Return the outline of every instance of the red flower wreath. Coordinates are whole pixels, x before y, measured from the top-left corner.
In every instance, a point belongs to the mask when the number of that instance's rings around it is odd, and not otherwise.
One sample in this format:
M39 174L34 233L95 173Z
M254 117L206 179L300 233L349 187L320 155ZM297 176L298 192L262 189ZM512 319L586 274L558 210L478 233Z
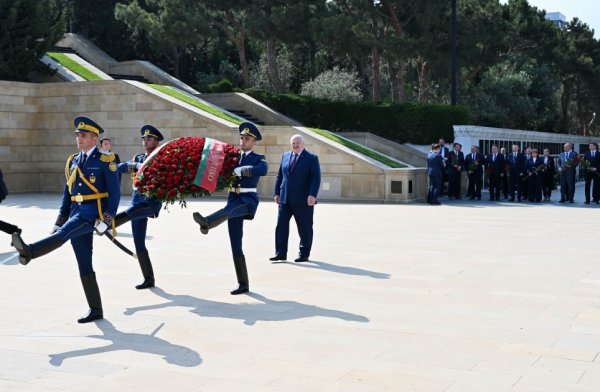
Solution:
M134 186L148 198L154 198L169 204L174 204L176 200L185 207L185 199L189 197L195 198L209 195L213 191L220 191L230 186L233 179L233 169L237 167L240 151L234 146L202 137L183 137L168 142L164 144L150 155L139 170L134 181ZM214 167L218 169L218 175L215 188L210 190L200 187L197 177L199 169L201 173L204 169L201 164L211 155L211 151L205 149L205 144L208 139L212 143L219 144L223 149L218 151L222 162L222 166L215 163Z

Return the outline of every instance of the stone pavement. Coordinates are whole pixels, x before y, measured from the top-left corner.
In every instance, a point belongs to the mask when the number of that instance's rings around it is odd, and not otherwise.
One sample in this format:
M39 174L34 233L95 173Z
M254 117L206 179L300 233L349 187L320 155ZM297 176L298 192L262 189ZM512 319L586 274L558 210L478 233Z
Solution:
M211 199L190 202L186 211L174 206L149 224L149 247L158 283L153 290L134 290L142 278L137 263L103 238L95 238L95 265L107 319L80 326L76 321L87 309L70 244L23 267L17 262L6 234L0 232L0 391L261 391L598 391L600 387L600 262L598 254L598 206L584 207L580 193L577 204L561 206L557 203L537 205L462 201L435 207L424 204L402 205L319 203L315 217L315 240L311 263L271 263L277 206L269 200L260 204L256 220L246 222L245 244L252 294L231 297L228 292L236 283L225 224L203 237L191 217L192 211L210 212L223 205L223 200ZM59 195L11 195L0 207L0 219L20 224L25 239L32 242L48 234L57 213ZM124 244L133 247L129 225L119 233ZM289 249L296 250L297 234L292 230Z

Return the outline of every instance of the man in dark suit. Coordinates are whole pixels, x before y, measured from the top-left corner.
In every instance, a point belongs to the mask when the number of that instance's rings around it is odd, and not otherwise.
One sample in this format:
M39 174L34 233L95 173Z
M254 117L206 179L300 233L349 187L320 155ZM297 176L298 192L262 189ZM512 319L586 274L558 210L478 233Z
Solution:
M213 228L226 221L228 222L228 230L238 285L230 294L235 295L249 292L249 282L245 256L242 249L243 223L244 219L253 219L259 203L259 197L257 191L257 186L261 176L265 176L269 168L264 155L258 154L253 151L256 142L263 139L257 127L253 123L245 122L239 126L241 156L238 165L234 170L236 178L230 189L226 206L205 218L197 212L192 213L194 221L199 224L201 233L206 234Z
M600 155L598 152L598 144L593 142L589 144L589 151L585 153L584 158L587 168L584 174L585 176L585 204L590 204L590 192L591 190L592 201L597 204L599 203L600 195L600 173L597 171L600 167Z
M479 147L474 145L471 148L471 153L466 155L464 165L468 175L468 194L471 200L476 199L481 201L481 190L483 182L482 175L483 175L484 157L479 152Z
M486 170L489 176L489 192L491 201L498 201L500 197L502 182L505 174L504 161L504 157L498 151L498 146L493 144L492 148L492 152L487 156L486 161Z
M131 220L132 233L138 261L144 278L142 284L136 285L136 289L143 289L150 288L155 286L155 279L152 265L147 248L145 244L148 218L157 218L162 207L162 201L151 198L147 198L134 187L130 206L124 211L117 214L115 218L115 224L117 227ZM131 160L118 164L118 169L120 173L129 173L133 180L146 159L152 152L158 148L159 144L164 138L160 131L152 125L146 124L140 130L142 143L145 153L135 155Z
M551 197L551 193L554 187L555 176L556 174L556 169L554 159L550 154L549 148L544 148L542 158L546 168L543 173L542 182L542 188L544 201L549 201Z
M427 199L428 204L438 205L442 204L438 201L443 175L444 165L444 161L440 153L441 148L439 144L433 144L432 150L428 156L427 161L429 184L429 189Z
M523 184L521 180L525 172L526 164L525 158L523 154L519 152L519 146L515 144L512 147L512 153L509 154L508 159L510 166L510 201L515 201L515 192L518 201L521 201L522 195L522 188Z
M24 265L28 264L31 260L52 252L70 240L77 260L81 280L89 308L87 315L77 320L81 324L104 318L99 289L92 263L92 254L94 231L102 234L109 228L114 228L113 220L120 200L120 190L118 174L114 154L101 152L97 149L98 135L104 132L102 128L89 118L81 116L74 119L76 141L80 152L68 156L65 170L66 182L59 214L50 236L29 245L23 240L18 232L12 234L12 243L19 253L19 262Z
M571 142L563 145L563 151L559 156L558 162L557 164L560 175L561 197L559 202L563 203L568 200L570 203L574 203L575 182L576 170L578 163L578 155L573 151Z
M523 177L521 178L522 182L521 187L521 195L523 200L528 200L528 192L529 188L528 183L529 177L527 171L527 166L529 161L530 161L532 154L532 148L530 147L525 147L524 150L525 168Z
M464 155L462 151L461 152L462 146L460 143L453 143L453 149L448 155L447 173L448 177L448 198L451 199L455 198L457 199L461 199L460 192L461 194L461 179L462 171L464 167Z
M314 210L321 181L320 166L318 157L304 148L304 140L302 136L297 134L290 138L291 150L283 154L274 187L274 199L278 205L278 216L275 237L275 256L270 258L271 261L286 260L287 256L289 231L289 221L293 215L297 226L300 239L299 255L295 262L309 261L313 238L313 222Z
M442 183L440 189L440 195L444 195L447 193L445 183L449 182L448 181L447 173L446 168L448 157L450 151L449 150L445 145L445 140L444 138L440 138L438 142L440 149L439 155L441 156L444 162L444 167L442 171Z
M507 172L507 168L509 168L510 164L508 160L509 155L507 152L506 148L502 147L500 150L500 154L502 155L504 163L504 176L503 176L501 181L502 185L502 191L504 199L508 199L509 191L509 176Z

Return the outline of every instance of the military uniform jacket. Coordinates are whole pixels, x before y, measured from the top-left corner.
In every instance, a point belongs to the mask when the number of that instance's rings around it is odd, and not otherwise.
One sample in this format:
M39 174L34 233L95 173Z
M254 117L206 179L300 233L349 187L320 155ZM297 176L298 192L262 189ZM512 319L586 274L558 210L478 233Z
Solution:
M268 169L268 165L265 156L251 151L238 166L249 166L249 169L244 171L241 178L237 178L232 185L232 188L228 197L228 204L233 203L244 203L248 204L251 214L245 218L249 219L253 219L255 213L259 202L258 192L247 192L235 193L236 188L257 188L261 176L267 175Z
M154 198L148 198L134 187L133 189L132 196L131 206L135 206L147 202L150 206L157 217L162 207L162 202ZM136 163L143 163L148 155L142 152L142 154L138 154L133 157L132 160L128 161L118 164L118 169L119 173L130 173L132 177L132 181L137 169L129 170L128 164L135 162Z
M65 169L65 175L67 179L64 190L59 215L66 218L70 216L74 207L79 206L77 212L86 218L95 219L99 218L100 213L106 212L115 217L120 199L120 187L117 167L114 161L114 153L104 154L94 148L81 168L80 162L82 158L82 152L69 156ZM104 193L104 197L99 198L101 211L98 207L98 198L93 198Z

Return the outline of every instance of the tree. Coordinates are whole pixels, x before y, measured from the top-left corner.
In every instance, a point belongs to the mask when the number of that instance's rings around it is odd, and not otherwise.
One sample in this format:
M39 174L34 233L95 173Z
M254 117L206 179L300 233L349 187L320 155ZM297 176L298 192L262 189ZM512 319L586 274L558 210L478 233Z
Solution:
M335 101L359 101L363 98L358 85L359 81L355 74L341 70L337 67L334 67L333 70L326 71L319 75L313 80L307 82L302 85L301 95L303 95Z
M17 80L28 80L30 72L36 68L40 58L63 36L65 29L65 1L57 0L40 1L32 0L0 0L0 79Z
M208 17L201 3L193 0L144 0L145 9L140 3L136 0L128 4L117 4L115 8L115 18L124 22L138 39L147 39L153 49L159 51L167 57L172 65L174 76L180 79L181 71L181 61L185 54L201 50L207 39L212 34L208 21Z

